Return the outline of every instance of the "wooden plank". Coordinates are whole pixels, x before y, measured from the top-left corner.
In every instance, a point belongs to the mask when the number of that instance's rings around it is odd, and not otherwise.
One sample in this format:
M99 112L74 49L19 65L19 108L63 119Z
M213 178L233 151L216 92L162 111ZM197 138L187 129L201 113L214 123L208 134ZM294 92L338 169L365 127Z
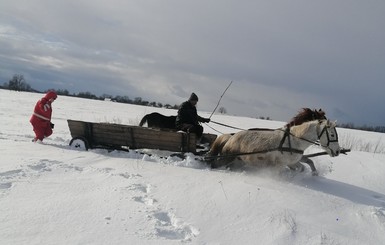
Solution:
M133 141L140 142L154 142L163 143L168 144L166 143L173 144L181 144L183 139L182 140L183 135L181 134L179 135L179 139L176 139L170 140L167 138L153 138L131 137L131 135L117 134L109 134L106 132L94 132L93 137L94 140L96 140L100 141L100 139L109 140L115 140L121 142L128 142L133 144L135 142Z
M136 131L137 127L129 128L134 132L127 133L129 132L116 131L116 127L114 133L111 133L106 126L102 127L105 130L100 130L100 125L94 125L93 137L94 143L103 144L114 145L127 146L133 149L138 148L144 148L165 150L176 151L189 151L196 152L195 137L190 141L189 145L183 145L183 136L187 134L184 133L168 132L165 134L160 131L148 130L139 130L146 133L146 135L142 134L138 134ZM126 129L123 131L127 131Z
M93 138L95 144L111 144L123 146L127 146L131 148L138 148L163 149L168 150L179 151L183 145L182 136L184 135L180 134L180 139L177 141L170 141L166 139L157 139L159 140L149 139L135 138L135 143L131 137L125 137L121 135L96 134L94 133ZM191 150L195 150L195 144L192 140L190 145L185 147L186 148Z
M144 130L132 127L119 128L113 127L109 128L104 126L105 127L100 127L100 125L95 124L94 126L94 130L97 130L102 132L117 133L130 133L132 130L135 134L140 135L158 135L166 137L167 136L171 136L179 134L176 132L159 131L150 129Z
M93 137L108 137L115 138L121 140L129 140L131 139L138 140L140 139L150 141L164 141L177 142L181 142L182 137L180 133L175 133L171 135L164 135L157 133L150 132L146 132L146 134L139 134L133 130L129 132L112 132L105 130L101 130L94 126L93 131Z
M163 130L135 126L103 123L94 123L72 120L68 120L68 123L72 137L84 137L88 139L91 145L122 146L127 146L131 148L144 148L177 151L188 151L195 152L196 150L195 134L188 135L184 133L180 133L175 131Z
M109 125L97 125L98 130L104 128L106 128L109 133L117 132L118 133L124 133L128 131L130 134L134 134L135 138L142 138L151 140L152 139L157 139L166 138L169 140L179 140L181 137L179 132L175 131L166 131L157 129L134 126L118 125L113 125L112 127Z
M67 120L71 135L73 138L81 136L84 137L85 135L85 127L86 123L81 121L79 121Z
M129 147L131 149L155 149L173 151L179 152L183 150L179 144L174 144L176 145L170 144L165 144L165 145L157 143L141 142L136 143L136 145L134 148L132 145L128 145L121 142L122 144L117 143L117 141L111 140L112 141L104 140L101 141L95 140L94 145L116 146L116 148L121 148L119 147L125 146Z
M123 139L128 138L132 138L134 135L134 139L142 139L146 140L163 141L161 140L176 142L181 142L181 137L182 139L181 133L173 132L169 132L153 130L140 130L136 127L128 128L110 128L114 130L104 127L100 127L100 125L94 125L93 130L94 136L98 135L108 135L112 137Z
M70 130L72 138L78 137L82 137L86 139L90 147L92 147L93 143L92 132L93 128L93 124L88 122L79 121L71 120L67 120Z
M134 130L135 133L142 134L158 134L163 136L168 135L173 135L177 133L178 132L172 131L165 131L157 129L142 127L125 125L111 124L101 123L99 124L95 124L94 127L101 130L105 129L109 132L127 132L130 130Z
M152 142L137 142L135 147L132 145L125 142L121 142L113 140L99 139L95 139L94 142L95 144L108 145L113 145L126 146L132 149L146 148L151 149L170 149L174 150L175 149L179 151L181 147L181 145L177 144L168 144L164 142L162 145L162 143Z

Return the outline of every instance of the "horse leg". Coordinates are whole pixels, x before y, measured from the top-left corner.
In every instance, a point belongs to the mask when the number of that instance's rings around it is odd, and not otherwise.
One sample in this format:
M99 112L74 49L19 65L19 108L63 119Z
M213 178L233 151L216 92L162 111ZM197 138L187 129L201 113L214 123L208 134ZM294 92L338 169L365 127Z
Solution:
M289 165L288 166L290 170L295 171L303 172L305 168L304 165L303 165L299 162L297 162L297 163Z
M215 146L214 148L212 147L209 152L207 152L204 158L204 160L207 164L211 166L211 168L217 168L223 166L220 164L219 155L218 157L219 152L217 148Z
M224 157L224 158L219 155L218 158L215 159L210 162L211 168L229 167L230 167L231 163L236 159L232 157Z
M314 176L318 176L318 172L315 167L314 163L310 158L303 156L301 160L303 162L307 163L310 167L312 171L312 175Z
M216 141L215 141L211 147L208 153L206 154L209 156L217 156L221 151L223 147L223 146Z
M209 151L206 156L208 156L207 158L207 162L210 163L213 168L215 168L225 165L221 163L224 161L218 159L224 159L219 156L222 152L223 147L231 136L232 135L221 135L213 142Z
M309 165L312 171L312 175L314 176L318 176L318 172L315 167L314 162L310 159L306 157L302 157L300 161L305 163ZM289 169L293 171L295 171L300 170L298 171L303 172L305 168L300 162L299 162L296 163L291 165L288 165Z

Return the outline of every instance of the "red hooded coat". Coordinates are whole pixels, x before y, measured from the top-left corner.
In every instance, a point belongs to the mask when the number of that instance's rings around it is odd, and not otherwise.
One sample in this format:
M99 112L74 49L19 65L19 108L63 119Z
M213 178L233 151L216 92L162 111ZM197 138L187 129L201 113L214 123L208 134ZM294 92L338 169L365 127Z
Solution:
M45 136L46 137L47 137L52 134L52 131L50 123L52 114L52 108L51 103L52 103L51 99L56 100L57 96L56 92L52 91L49 91L42 99L37 102L35 106L33 115L31 117L30 121L33 126L36 135L36 139L43 140Z

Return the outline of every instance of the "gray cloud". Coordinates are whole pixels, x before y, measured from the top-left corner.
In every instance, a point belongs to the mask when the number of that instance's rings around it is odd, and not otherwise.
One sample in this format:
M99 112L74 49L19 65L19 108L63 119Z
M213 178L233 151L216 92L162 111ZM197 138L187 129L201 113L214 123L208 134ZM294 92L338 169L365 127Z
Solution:
M78 0L58 1L40 0L22 1L2 1L0 8L0 78L5 81L15 73L22 73L33 86L42 89L53 87L66 88L74 92L87 90L99 94L107 93L137 96L166 103L181 103L194 90L200 97L200 109L211 111L230 80L235 81L222 103L232 115L267 116L280 120L287 120L302 107L324 108L328 113L329 117L344 121L382 125L385 118L384 105L385 77L385 34L383 30L385 3L381 2L322 1L312 2L301 0L289 1L179 1L175 0L157 1L126 1L120 0L104 1Z

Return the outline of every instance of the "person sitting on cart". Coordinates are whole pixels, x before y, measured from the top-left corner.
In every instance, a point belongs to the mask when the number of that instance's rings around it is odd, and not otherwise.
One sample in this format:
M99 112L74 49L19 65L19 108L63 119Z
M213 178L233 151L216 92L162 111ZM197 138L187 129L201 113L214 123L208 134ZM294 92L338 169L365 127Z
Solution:
M177 117L176 120L176 129L181 130L188 133L195 133L197 136L198 141L199 141L203 133L203 127L198 123L203 122L207 123L211 121L210 120L209 118L203 118L198 115L197 112L196 106L198 101L198 96L194 93L192 93L188 101L182 103L178 111Z

